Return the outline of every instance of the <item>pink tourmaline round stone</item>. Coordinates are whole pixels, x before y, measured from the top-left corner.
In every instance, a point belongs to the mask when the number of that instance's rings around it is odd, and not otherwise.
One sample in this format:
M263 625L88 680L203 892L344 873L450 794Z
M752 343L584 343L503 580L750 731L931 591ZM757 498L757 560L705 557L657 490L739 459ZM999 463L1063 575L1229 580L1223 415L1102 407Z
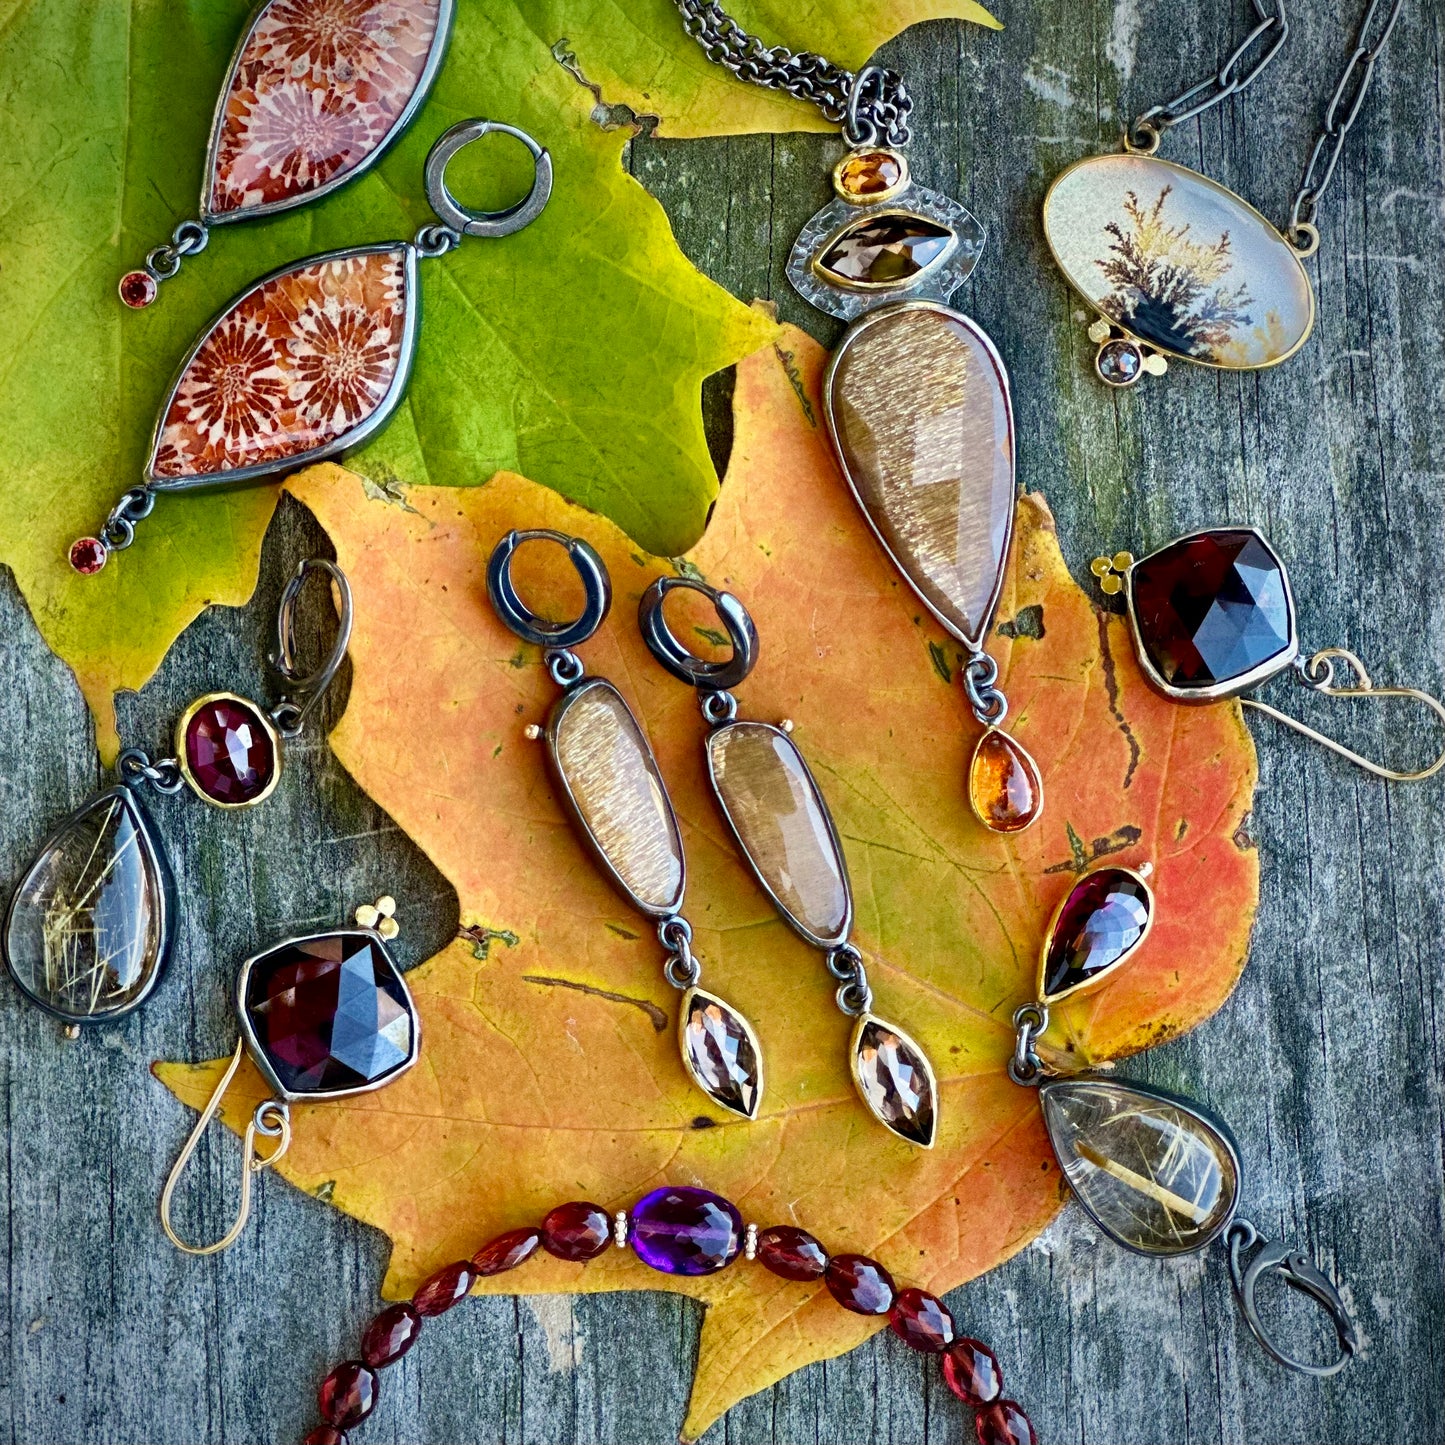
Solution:
M89 576L99 572L105 566L108 556L108 549L100 539L93 537L82 537L72 544L69 550L69 564L80 575Z
M210 700L198 707L187 723L184 742L188 769L197 789L207 798L219 804L235 806L255 801L269 788L276 774L277 758L271 735L257 710L248 703L230 696Z
M118 286L118 293L124 304L132 309L141 309L152 303L158 294L158 285L155 279L145 270L133 270L122 277Z

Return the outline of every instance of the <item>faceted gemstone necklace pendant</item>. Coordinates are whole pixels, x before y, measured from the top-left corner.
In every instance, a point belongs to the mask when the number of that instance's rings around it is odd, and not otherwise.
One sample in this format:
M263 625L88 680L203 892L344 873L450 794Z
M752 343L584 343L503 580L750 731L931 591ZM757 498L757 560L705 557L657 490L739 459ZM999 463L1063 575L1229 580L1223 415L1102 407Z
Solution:
M185 256L203 250L214 226L269 215L316 200L363 173L405 129L430 90L446 48L454 0L267 0L254 14L234 52L217 102L205 164L198 221L181 222L170 243L152 250L143 269L127 273L120 282L121 301L135 310L155 300L159 283L174 276Z
M990 726L979 738L970 761L968 785L969 800L977 819L993 832L1009 834L1024 831L1041 815L1043 808L1043 783L1037 764L1022 744L996 726Z
M242 808L255 806L270 796L280 779L283 743L272 720L255 704L232 693L212 693L195 700L177 722L175 747L181 775L199 798L220 808Z

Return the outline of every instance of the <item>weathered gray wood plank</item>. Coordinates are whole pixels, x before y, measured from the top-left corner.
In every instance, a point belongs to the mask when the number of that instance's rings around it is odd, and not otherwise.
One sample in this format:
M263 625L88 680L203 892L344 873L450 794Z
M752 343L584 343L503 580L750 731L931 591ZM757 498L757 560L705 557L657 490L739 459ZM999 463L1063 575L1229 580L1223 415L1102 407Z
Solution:
M969 203L992 238L964 303L997 339L1014 375L1023 483L1048 495L1077 573L1097 550L1147 546L1223 518L1260 523L1291 562L1307 644L1354 647L1378 676L1445 690L1441 504L1445 497L1441 13L1410 2L1324 213L1318 334L1293 363L1254 378L1185 370L1117 397L1095 384L1074 304L1046 261L1037 216L1047 179L1070 160L1113 141L1121 117L1220 61L1245 23L1245 4L1149 10L1134 0L1073 0L1008 12L1003 36L942 24L920 27L890 48L919 95L915 173ZM1205 1098L1232 1122L1249 1165L1248 1210L1265 1231L1297 1237L1349 1283L1366 1345L1363 1361L1330 1383L1303 1382L1270 1366L1238 1326L1221 1258L1159 1265L1121 1254L1072 1211L1034 1247L950 1300L966 1327L992 1341L1046 1440L1434 1442L1445 1436L1445 1252L1442 1248L1442 964L1445 960L1445 847L1440 786L1387 789L1260 721L1261 788L1252 827L1264 857L1262 900L1250 967L1233 1001L1197 1034L1131 1064L1128 1072ZM317 733L292 757L276 799L255 815L223 819L180 798L156 803L190 903L168 984L138 1017L71 1045L9 988L0 990L0 1088L4 1109L0 1434L17 1441L242 1441L295 1438L312 1419L309 1395L327 1363L353 1351L383 1268L382 1238L272 1181L245 1248L202 1266L174 1255L154 1224L155 1192L190 1121L146 1071L154 1057L210 1057L234 1040L227 995L234 964L261 938L334 919L384 886L403 900L403 959L423 959L455 929L456 901L435 871L337 767ZM671 1295L476 1301L438 1326L393 1374L365 1441L668 1441L682 1418L700 1316ZM781 266L795 231L824 198L834 144L818 136L634 144L633 170L666 204L684 249L739 296L763 295L827 342L837 333L787 289ZM69 675L42 647L8 576L0 590L0 886L9 887L47 827L98 783L88 722ZM971 1427L931 1370L886 1337L740 1405L710 1440L959 1442ZM1255 91L1169 139L1167 153L1231 183L1274 217L1285 208L1356 12L1295 6L1293 42ZM184 701L208 686L260 687L266 628L284 575L323 541L307 515L288 503L268 540L260 595L250 607L207 615L181 639L153 685L121 706L123 736L154 746ZM214 1227L236 1169L234 1141L218 1134L201 1152L208 1202L187 1215L194 1229ZM1311 709L1365 748L1387 745L1385 719Z

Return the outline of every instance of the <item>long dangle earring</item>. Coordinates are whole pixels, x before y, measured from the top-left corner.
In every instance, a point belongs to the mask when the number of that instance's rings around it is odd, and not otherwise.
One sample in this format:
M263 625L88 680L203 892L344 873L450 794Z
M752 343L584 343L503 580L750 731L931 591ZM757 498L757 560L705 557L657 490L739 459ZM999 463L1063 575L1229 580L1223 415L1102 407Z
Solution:
M283 940L246 960L239 971L235 998L240 1034L232 1059L169 1172L160 1201L160 1220L170 1242L185 1253L199 1257L224 1251L238 1239L249 1217L253 1178L279 1162L291 1143L290 1105L337 1099L376 1090L397 1078L417 1061L421 1024L403 977L386 944L398 935L395 900L388 895L355 910L356 926ZM273 1093L257 1107L245 1131L238 1212L227 1232L212 1243L198 1246L181 1239L170 1220L174 1193L190 1159L247 1053ZM258 1137L276 1141L266 1153L257 1144Z
M285 743L297 738L343 662L352 626L352 597L345 574L330 560L303 560L284 592L277 617L277 650L270 663L287 686L286 694L269 709L233 692L210 692L192 701L174 727L174 756L154 759L138 747L125 748L118 760L119 782L88 800L47 838L12 895L0 937L0 949L11 977L26 997L71 1027L121 1018L144 1002L158 982L169 954L176 903L171 871L164 846L140 799L142 784L171 795L187 787L204 802L222 810L253 808L269 797L280 779ZM336 589L340 626L327 658L308 675L298 668L292 615L303 583L313 572L327 577Z
M121 301L136 310L154 302L161 283L177 274L184 258L204 250L214 226L275 214L316 200L365 172L404 131L427 96L443 59L452 19L453 0L378 0L362 5L342 5L333 0L267 0L253 14L234 51L215 108L203 174L198 218L180 221L169 242L151 249L142 268L125 273L118 286Z
M1257 23L1217 73L1143 112L1123 133L1123 153L1081 159L1054 179L1043 204L1043 226L1054 260L1070 285L1099 315L1087 333L1098 346L1094 366L1099 377L1114 388L1134 385L1144 374L1163 375L1170 358L1227 370L1257 370L1284 362L1304 344L1315 322L1316 294L1302 262L1318 250L1317 210L1370 86L1374 64L1389 40L1403 1L1371 0L1325 114L1284 228L1278 229L1243 198L1202 174L1154 155L1167 129L1193 118L1250 85L1274 59L1289 36L1284 0L1253 0Z
M1289 1244L1266 1241L1252 1222L1238 1214L1243 1184L1240 1152L1226 1125L1197 1103L1146 1084L1120 1079L1107 1072L1062 1074L1041 1056L1036 1043L1049 1026L1050 1005L1103 986L1141 947L1152 922L1153 900L1142 870L1103 867L1082 876L1059 905L1041 948L1038 1000L1014 1012L1015 1049L1007 1067L1010 1078L1021 1086L1038 1088L1045 1127L1063 1177L1096 1226L1126 1250L1156 1258L1196 1253L1223 1239L1237 1304L1247 1327L1272 1359L1293 1370L1322 1378L1341 1371L1359 1350L1358 1338L1349 1310L1337 1287L1307 1256ZM1320 1363L1301 1359L1279 1341L1257 1307L1256 1292L1276 1274L1281 1282L1314 1301L1327 1317L1338 1342L1333 1357Z
M1392 781L1422 781L1445 767L1445 735L1435 760L1417 771L1397 771L1364 757L1273 706L1241 695L1291 667L1302 684L1323 695L1353 700L1410 699L1430 709L1445 729L1445 704L1416 688L1375 685L1357 655L1342 647L1328 647L1305 658L1300 656L1294 600L1284 565L1263 535L1252 527L1211 528L1183 536L1137 561L1128 551L1094 559L1090 568L1106 596L1123 595L1135 652L1146 679L1159 692L1182 703L1203 704L1232 697L1327 748L1374 775ZM1336 681L1336 661L1349 670L1350 680Z
M544 728L529 729L529 735L544 741L558 791L576 828L604 875L633 907L653 921L665 953L664 976L682 994L677 1035L682 1061L691 1080L712 1102L745 1119L756 1118L763 1093L762 1051L750 1023L727 1002L700 987L701 963L691 949L692 927L681 913L686 885L685 856L673 806L646 735L620 691L606 679L589 675L574 651L595 633L611 607L611 582L602 559L587 542L548 529L508 532L491 553L487 576L488 596L501 621L523 641L542 647L545 665L562 692L550 709ZM572 622L551 622L535 614L519 597L511 573L518 547L539 540L563 546L585 589L584 611Z
M1002 730L1009 704L998 686L998 664L985 650L1009 553L1015 502L1015 440L1008 374L990 338L975 321L946 304L973 271L986 241L983 227L957 200L912 182L903 148L910 137L911 100L901 76L874 65L852 74L818 55L766 47L740 29L713 0L676 0L687 30L715 62L745 80L811 101L840 129L850 150L832 171L836 197L806 224L791 250L786 275L813 307L852 323L837 347L823 385L824 414L838 461L850 489L886 554L936 620L968 652L961 673L969 706L984 731L972 755L966 792L982 825L1001 834L1023 831L1043 813L1043 782L1036 762L1018 738Z
M142 484L123 493L98 534L72 543L68 560L82 576L100 572L111 553L131 546L137 525L153 510L157 495L259 484L362 444L386 423L405 395L420 325L419 260L444 256L466 237L499 238L523 229L540 215L552 191L550 154L526 133L498 122L476 119L454 125L433 145L425 165L425 192L439 222L422 227L414 239L367 245L313 256L269 274L235 298L199 336L181 365L157 418ZM463 147L491 133L519 139L532 155L536 172L529 194L514 206L497 212L468 210L446 188L445 167Z
M934 1143L938 1109L937 1087L926 1052L900 1028L876 1016L862 953L852 941L853 901L845 856L831 813L802 754L789 735L790 727L737 718L738 704L732 692L753 671L759 642L750 614L736 597L688 577L663 577L645 590L639 606L639 625L651 653L672 676L697 689L703 717L711 728L704 746L713 793L744 858L785 922L805 941L824 954L828 971L838 982L835 1001L842 1014L855 1020L849 1047L850 1070L858 1093L875 1117L900 1138L928 1149ZM665 598L679 588L699 593L711 602L730 639L732 656L715 663L698 658L677 639L663 615Z

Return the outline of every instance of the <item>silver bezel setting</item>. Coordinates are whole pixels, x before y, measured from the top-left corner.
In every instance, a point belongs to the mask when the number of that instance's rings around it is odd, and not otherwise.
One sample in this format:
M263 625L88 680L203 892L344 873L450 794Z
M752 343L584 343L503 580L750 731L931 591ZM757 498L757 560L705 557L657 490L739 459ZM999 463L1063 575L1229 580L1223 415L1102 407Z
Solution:
M176 370L153 426L145 472L146 487L157 492L180 492L228 488L267 479L334 456L365 442L389 420L405 393L415 355L421 304L416 247L409 242L397 241L335 250L294 261L263 276L233 298L198 335ZM223 321L252 293L281 277L308 267L359 256L404 252L405 314L396 370L387 391L372 412L352 428L328 442L294 456L216 472L182 477L156 476L154 466L164 424L185 373L204 344Z
M706 754L709 780L716 800L742 855L746 859L753 874L782 918L810 945L825 952L837 947L846 941L851 933L854 913L853 897L846 859L832 814L805 758L792 739L782 728L755 720L739 719L722 724L711 731L706 738ZM763 729L792 751L813 794L826 825L846 901L844 916L838 928L830 935L819 935L810 929L780 900L754 859L728 808L716 771L714 747L724 735L740 728Z
M1292 665L1299 653L1296 609L1287 570L1277 553L1258 529L1247 524L1204 528L1184 534L1129 565L1125 573L1124 595L1134 649L1141 670L1152 687L1172 699L1186 703L1204 704L1237 696L1266 681ZM1167 682L1157 669L1143 642L1134 595L1134 572L1136 568L1181 544L1202 537L1227 532L1247 532L1256 539L1277 565L1282 582L1288 618L1289 637L1285 649L1268 660L1229 680L1191 688L1181 688Z
M239 63L256 28L275 0L264 0L251 15L231 55L214 110L206 152L199 205L203 224L209 227L273 215L320 199L365 174L405 132L429 93L441 65L449 40L455 0L439 0L436 27L428 54L412 94L380 143L354 167L303 193L272 202L216 214L210 208L214 179L216 154L225 117L227 102Z
M373 928L352 927L335 929L277 940L244 961L237 975L235 998L240 1029L252 1061L276 1096L288 1103L322 1102L372 1092L392 1082L412 1067L420 1056L421 1020L404 977L381 934ZM282 949L333 937L364 938L377 949L399 982L406 1000L412 1024L410 1047L405 1061L380 1079L358 1086L320 1091L295 1092L285 1088L273 1069L251 1023L246 1002L247 985L254 966Z
M855 501L885 554L935 620L970 652L981 652L995 615L1011 551L1016 506L1008 508L1000 563L987 604L974 636L967 635L942 614L892 550L859 491L844 458L839 439L833 399L834 380L841 361L852 344L872 325L904 310L928 310L943 315L967 328L984 350L994 367L1003 393L1008 421L1008 436L1013 488L1016 497L1015 425L1008 372L992 340L979 325L962 313L935 300L911 299L872 311L849 329L834 352L824 377L822 388L823 410L834 455Z

